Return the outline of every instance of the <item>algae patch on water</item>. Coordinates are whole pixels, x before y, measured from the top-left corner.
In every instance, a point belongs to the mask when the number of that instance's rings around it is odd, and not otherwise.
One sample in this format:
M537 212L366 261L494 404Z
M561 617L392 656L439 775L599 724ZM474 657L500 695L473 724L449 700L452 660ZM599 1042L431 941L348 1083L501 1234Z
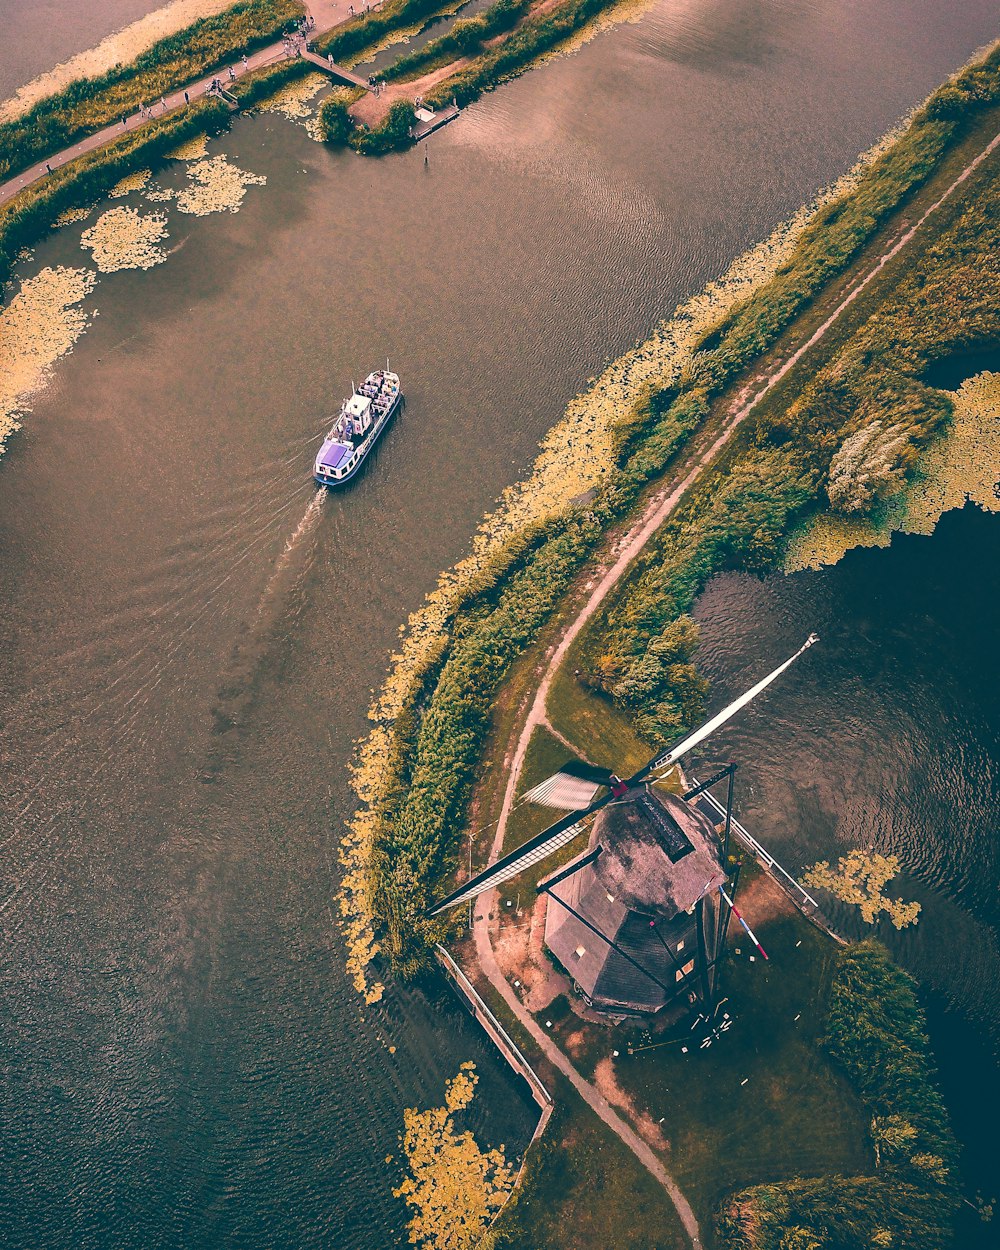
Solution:
M145 187L151 176L151 169L141 169L126 175L107 193L110 199L121 198L133 191L140 190Z
M504 1147L483 1151L470 1131L457 1132L453 1116L471 1104L478 1079L473 1062L465 1062L456 1077L446 1085L445 1106L427 1110L405 1109L402 1142L410 1173L393 1195L405 1199L413 1213L408 1224L409 1242L426 1250L456 1250L460 1247L477 1245L506 1199L513 1183L513 1170L507 1162Z
M972 502L987 511L1000 512L997 484L1000 479L1000 374L986 372L966 381L955 394L953 420L947 431L924 451L917 476L904 493L892 499L878 519L854 519L826 512L815 517L793 535L784 563L786 573L835 564L850 550L859 547L888 547L894 532L930 535L943 514Z
M45 384L54 363L71 349L88 324L89 315L77 306L93 288L97 277L92 271L60 266L44 269L34 277L23 282L19 292L0 313L0 359L5 363L0 375L0 450L11 432L18 428L29 398Z
M885 913L898 930L917 922L922 906L917 902L904 902L886 895L883 887L899 873L899 858L856 849L840 859L835 869L826 861L820 861L805 872L802 879L807 886L825 889L844 901L859 907L863 918L868 924L874 924L881 913Z
M329 80L321 73L310 73L305 77L288 83L269 96L259 102L256 107L259 111L278 113L293 121L297 121L311 117L314 112L312 102L318 93L329 84Z
M239 210L249 186L266 184L266 178L243 170L229 162L224 155L202 159L188 167L189 185L179 190L175 196L177 206L180 211L192 215L203 216L222 211L235 212Z
M77 223L84 220L88 217L94 206L88 205L68 209L61 213L55 220L54 225L58 227Z
M201 133L194 136L166 154L169 159L185 161L194 161L204 159L208 154L208 133Z
M109 273L127 269L147 269L166 260L167 254L158 244L166 235L167 218L159 213L144 215L134 208L118 207L103 213L94 225L81 235L81 246L91 251L96 265L101 272Z

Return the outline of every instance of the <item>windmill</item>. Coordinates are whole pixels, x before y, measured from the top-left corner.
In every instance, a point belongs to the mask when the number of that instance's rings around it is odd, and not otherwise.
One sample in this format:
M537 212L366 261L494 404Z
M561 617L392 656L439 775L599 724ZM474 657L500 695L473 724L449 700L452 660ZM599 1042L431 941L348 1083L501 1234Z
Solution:
M465 902L540 863L591 828L587 846L571 862L540 880L536 890L549 896L544 939L549 950L594 1008L616 1014L680 1013L711 1005L731 914L735 915L765 960L767 955L734 904L738 872L730 882L727 871L736 766L733 762L680 797L653 788L651 783L663 777L681 758L712 735L790 667L819 638L813 633L796 653L717 714L670 746L625 780L608 771L572 760L521 799L572 811L431 906L431 917ZM694 801L725 779L729 779L722 834Z

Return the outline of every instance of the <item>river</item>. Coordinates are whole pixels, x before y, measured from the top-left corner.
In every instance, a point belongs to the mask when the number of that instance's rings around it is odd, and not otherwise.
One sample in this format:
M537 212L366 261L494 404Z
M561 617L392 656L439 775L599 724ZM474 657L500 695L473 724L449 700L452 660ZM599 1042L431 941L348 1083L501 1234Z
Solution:
M238 119L219 147L268 185L250 188L241 212L193 219L170 210L170 260L152 269L106 275L86 305L101 314L56 371L0 463L0 705L4 827L0 887L3 963L0 1220L7 1246L317 1246L377 1250L405 1241L397 1136L404 1106L441 1104L444 1081L469 1057L483 1074L473 1127L517 1155L531 1130L531 1111L447 997L391 986L382 1004L366 1008L346 980L335 913L336 845L352 805L346 767L399 626L443 568L461 555L482 512L531 462L536 442L593 374L822 186L996 30L993 4L977 1L952 12L925 0L813 4L780 0L662 0L644 15L487 97L420 151L373 162L321 148L277 115ZM307 478L316 437L353 377L388 355L405 382L408 408L355 488L320 499ZM22 270L88 261L70 227L48 239ZM773 652L739 615L730 622L726 649L753 667Z

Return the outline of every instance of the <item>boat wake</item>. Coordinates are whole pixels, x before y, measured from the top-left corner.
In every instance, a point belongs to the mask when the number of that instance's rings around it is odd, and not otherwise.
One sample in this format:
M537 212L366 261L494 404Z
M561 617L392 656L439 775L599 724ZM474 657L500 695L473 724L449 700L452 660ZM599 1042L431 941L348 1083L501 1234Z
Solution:
M248 626L242 639L236 643L228 669L220 684L212 715L213 741L200 778L209 783L216 779L227 762L240 730L263 682L277 674L282 666L292 626L307 604L308 597L303 590L316 550L315 536L327 494L325 488L317 488L306 509L282 550L262 591L253 622Z

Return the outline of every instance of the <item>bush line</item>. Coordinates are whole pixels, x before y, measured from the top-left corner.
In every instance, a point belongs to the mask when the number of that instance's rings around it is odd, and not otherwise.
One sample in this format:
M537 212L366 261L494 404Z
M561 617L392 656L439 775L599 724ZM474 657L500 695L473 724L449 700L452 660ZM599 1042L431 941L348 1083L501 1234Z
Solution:
M720 1240L733 1250L804 1250L824 1246L904 1246L909 1250L942 1250L951 1244L958 1201L958 1149L939 1090L914 981L893 963L884 947L868 940L838 954L824 1044L851 1081L871 1113L876 1165L873 1176L799 1179L750 1187L729 1198L716 1221Z
M983 64L965 72L935 95L890 150L861 176L857 189L822 210L804 233L786 267L715 331L715 341L677 391L653 392L619 423L621 457L616 471L586 511L577 508L521 549L516 541L492 562L483 591L467 599L452 618L452 634L415 679L407 711L380 731L389 744L386 776L365 817L369 845L363 894L373 914L348 923L373 926L386 936L385 949L395 970L410 973L423 963L427 943L440 938L448 926L417 919L425 904L455 867L455 842L489 725L491 704L515 657L536 638L572 579L610 524L628 512L645 484L664 471L707 416L711 400L769 345L827 281L843 271L888 215L928 179L977 111L995 98L998 54L994 49ZM819 479L764 436L727 483L720 474L701 495L702 529L696 513L683 555L670 570L671 616L664 612L665 600L631 609L629 624L643 638L642 656L719 567L771 567L790 515L815 497ZM646 710L677 717L679 700L649 665ZM350 916L358 895L357 882L343 906ZM949 117L942 118L938 99L944 91Z
M150 103L237 57L267 44L302 18L305 9L299 0L241 0L230 9L200 20L154 44L129 65L116 67L97 77L78 80L37 104L20 117L0 125L0 181L60 151L126 115L134 113L140 103Z

